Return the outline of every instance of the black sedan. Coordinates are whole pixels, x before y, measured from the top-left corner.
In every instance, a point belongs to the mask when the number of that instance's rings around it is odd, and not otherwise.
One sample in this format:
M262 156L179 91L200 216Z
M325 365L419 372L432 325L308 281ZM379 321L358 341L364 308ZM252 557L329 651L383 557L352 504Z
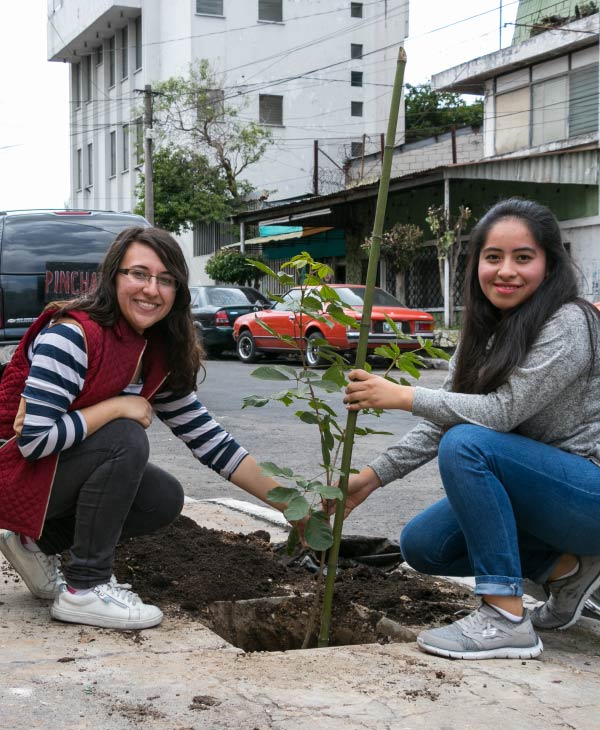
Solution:
M270 300L257 290L253 288L244 286L214 285L190 285L192 317L199 332L199 336L207 353L214 355L228 349L235 350L235 344L233 338L233 324L236 318L243 314L268 308L272 306Z

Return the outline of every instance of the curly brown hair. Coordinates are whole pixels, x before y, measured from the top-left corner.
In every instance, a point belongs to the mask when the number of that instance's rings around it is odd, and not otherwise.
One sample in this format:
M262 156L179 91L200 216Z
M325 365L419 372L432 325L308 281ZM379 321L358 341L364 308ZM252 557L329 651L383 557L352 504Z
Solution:
M196 389L197 374L202 365L203 351L198 341L189 306L191 300L188 284L189 271L182 251L176 240L166 231L159 228L130 227L121 232L109 248L99 268L98 285L92 292L70 302L62 302L55 318L67 315L72 310L86 311L94 321L103 326L113 327L121 316L117 298L115 280L122 261L129 247L134 243L146 245L156 253L167 270L178 282L174 303L169 313L161 320L148 329L148 333L157 332L164 339L170 373L165 386L177 395L184 395Z

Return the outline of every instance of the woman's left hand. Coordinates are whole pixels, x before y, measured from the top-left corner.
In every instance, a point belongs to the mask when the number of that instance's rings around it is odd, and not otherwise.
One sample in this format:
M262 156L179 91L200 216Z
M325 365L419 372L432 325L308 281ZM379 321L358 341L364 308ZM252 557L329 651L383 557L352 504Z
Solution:
M414 389L409 386L398 385L380 376L369 373L361 369L349 371L348 377L351 382L346 388L346 395L344 399L347 409L353 411L367 408L382 409L399 409L411 411L412 407Z

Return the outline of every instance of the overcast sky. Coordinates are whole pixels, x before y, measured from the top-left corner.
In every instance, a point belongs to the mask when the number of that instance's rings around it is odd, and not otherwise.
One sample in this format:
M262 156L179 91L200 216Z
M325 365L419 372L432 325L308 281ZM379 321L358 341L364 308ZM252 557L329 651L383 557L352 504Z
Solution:
M46 60L47 0L0 0L0 209L39 208L62 208L67 201L69 193L68 64L50 63ZM405 80L414 84L427 81L432 74L499 48L500 0L410 0L410 37L406 43L408 58ZM503 22L514 22L518 0L503 2ZM509 45L514 27L509 26L503 30L503 45Z

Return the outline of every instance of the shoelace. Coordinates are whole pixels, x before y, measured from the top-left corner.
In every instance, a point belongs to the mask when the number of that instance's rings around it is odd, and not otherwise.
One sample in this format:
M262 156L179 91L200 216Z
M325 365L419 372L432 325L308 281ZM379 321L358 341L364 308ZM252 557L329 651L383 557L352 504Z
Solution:
M471 629L472 628L480 632L487 630L493 625L489 617L483 615L480 609L477 609L458 621L463 627Z
M125 587L126 584L119 584L110 580L112 581L99 588L103 591L128 604L133 606L142 601L137 594Z

